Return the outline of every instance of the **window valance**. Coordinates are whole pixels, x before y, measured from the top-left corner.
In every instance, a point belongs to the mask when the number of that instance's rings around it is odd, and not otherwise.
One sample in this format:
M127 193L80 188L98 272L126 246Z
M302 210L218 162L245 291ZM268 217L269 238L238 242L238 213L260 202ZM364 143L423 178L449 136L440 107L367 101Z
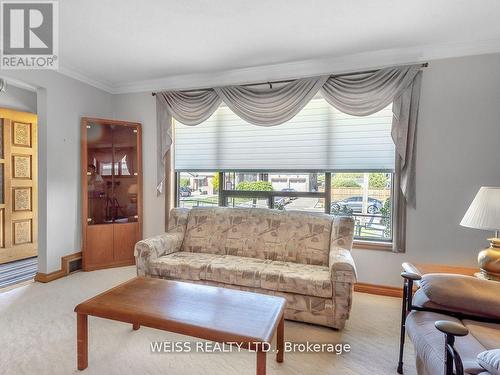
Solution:
M193 126L200 124L210 117L222 102L238 116L251 124L259 126L275 126L285 123L299 113L304 107L319 91L329 104L341 111L351 115L364 116L380 111L392 102L393 106L392 136L398 156L400 157L401 189L409 205L415 205L414 141L420 93L421 65L409 65L382 69L365 73L313 77L294 80L282 86L270 87L229 86L193 91L168 91L156 93L157 107L159 164L158 169L158 190L161 191L164 177L164 160L172 142L171 135L172 117L183 124Z

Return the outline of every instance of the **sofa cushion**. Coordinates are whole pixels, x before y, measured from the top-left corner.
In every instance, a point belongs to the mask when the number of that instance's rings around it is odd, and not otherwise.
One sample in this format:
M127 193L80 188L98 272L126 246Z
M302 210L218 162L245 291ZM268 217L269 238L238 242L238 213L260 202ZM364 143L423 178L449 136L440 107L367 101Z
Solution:
M413 311L407 316L406 326L407 332L415 348L415 352L422 362L428 374L442 374L444 370L445 342L444 334L437 330L434 325L435 321L440 320L445 320L460 323L460 320L446 315L431 312L417 311ZM472 334L462 337L456 337L455 346L462 359L465 373L470 374L481 374L484 370L477 361L477 355L485 349L477 339Z
M488 371L492 375L500 375L500 349L491 350L485 351L480 353L477 358L480 365Z
M187 228L182 248L183 251L227 255L324 266L328 266L332 223L332 217L326 214L295 211L285 211L255 208L200 207L192 209L189 214Z
M463 320L462 322L464 326L468 328L470 334L476 338L486 350L500 349L500 324L481 322L469 320Z
M160 277L170 279L199 280L205 280L206 270L211 261L221 256L220 255L214 254L195 253L183 252L177 252L154 259L150 263L150 270L151 276Z
M257 259L234 256L222 256L211 261L207 268L205 280L213 281L228 284L258 288L260 288L260 280L262 271L271 261L263 259Z
M332 298L332 285L328 267L308 265L242 257L237 256L184 252L178 252L155 259L151 264L152 275L168 278L174 278L190 280L203 280L248 287L326 298Z
M332 298L332 286L331 275L328 267L293 263L289 262L272 261L261 272L261 280L260 287L263 289L279 291L328 298Z
M224 245L226 234L229 228L225 215L220 214L217 208L203 208L194 208L190 210L188 217L188 221L184 240L182 246L182 250L188 252L204 253L224 255L225 251Z
M427 274L422 277L420 284L425 294L433 304L441 306L445 310L461 312L467 314L496 318L500 318L500 287L500 283L492 281L484 280L469 276L450 274Z

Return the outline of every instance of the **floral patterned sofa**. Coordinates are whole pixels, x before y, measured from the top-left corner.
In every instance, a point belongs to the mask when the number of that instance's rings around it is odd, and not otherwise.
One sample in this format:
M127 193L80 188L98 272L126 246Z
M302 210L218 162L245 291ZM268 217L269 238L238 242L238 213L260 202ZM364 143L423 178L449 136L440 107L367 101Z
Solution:
M312 213L254 208L201 207L190 209L175 208L170 212L169 229L167 233L138 242L135 247L135 253L138 275L159 278L172 279L282 296L287 299L286 319L307 322L342 329L350 314L353 286L356 281L356 270L350 251L352 246L354 222L351 218Z

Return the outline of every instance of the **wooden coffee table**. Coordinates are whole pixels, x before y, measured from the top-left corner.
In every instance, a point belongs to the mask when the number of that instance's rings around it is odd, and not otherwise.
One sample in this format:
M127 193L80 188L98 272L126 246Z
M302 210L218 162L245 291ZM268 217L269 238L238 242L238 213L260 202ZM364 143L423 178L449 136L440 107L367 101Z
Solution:
M141 325L217 342L241 344L244 348L256 351L257 363L256 375L264 375L266 371L266 349L262 346L270 343L276 330L277 332L276 362L283 362L284 338L284 320L285 298L202 285L167 280L138 277L111 289L76 306L77 320L77 364L79 371L88 367L88 340L87 315L130 323L136 331Z

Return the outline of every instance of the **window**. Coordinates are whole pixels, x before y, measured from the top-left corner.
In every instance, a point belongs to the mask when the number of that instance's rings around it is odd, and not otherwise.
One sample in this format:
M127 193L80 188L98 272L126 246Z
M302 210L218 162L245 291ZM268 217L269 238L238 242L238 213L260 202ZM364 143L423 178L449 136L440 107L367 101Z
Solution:
M332 175L331 194L331 213L335 214L351 216L355 219L355 238L363 240L380 241L392 242L392 213L391 204L393 185L393 174L380 172L364 173L356 172L358 173L336 173Z
M212 172L182 172L177 174L177 207L183 207L216 206L218 205L218 173Z
M177 205L183 207L218 205L236 207L265 207L287 210L301 210L351 216L355 219L355 238L363 244L377 242L380 248L389 248L393 237L392 218L395 160L395 150L391 135L392 111L390 106L370 116L358 117L345 114L332 107L318 95L297 115L287 123L271 127L260 127L246 123L223 105L205 122L195 127L176 123L174 131L175 165L177 180Z

